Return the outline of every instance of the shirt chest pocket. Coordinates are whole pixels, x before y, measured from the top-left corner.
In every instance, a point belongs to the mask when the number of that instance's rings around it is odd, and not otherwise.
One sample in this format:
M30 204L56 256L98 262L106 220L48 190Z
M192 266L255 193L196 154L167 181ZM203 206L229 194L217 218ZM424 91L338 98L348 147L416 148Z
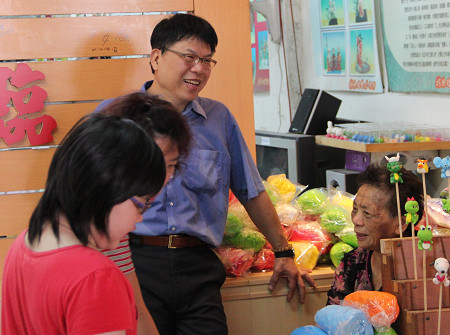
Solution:
M217 151L193 149L190 152L187 163L185 177L183 182L188 189L210 193L214 193L219 190L222 181L223 157L223 153Z

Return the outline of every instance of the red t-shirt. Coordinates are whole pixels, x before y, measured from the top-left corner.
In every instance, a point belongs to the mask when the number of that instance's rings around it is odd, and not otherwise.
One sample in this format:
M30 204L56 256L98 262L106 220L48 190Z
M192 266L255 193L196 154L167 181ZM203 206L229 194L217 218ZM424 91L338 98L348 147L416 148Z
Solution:
M113 262L96 250L78 245L66 247L46 252L34 252L25 245L25 232L21 233L10 249L5 261L2 292L2 334L26 335L61 334L88 335L127 329L126 334L136 334L137 322L137 314L133 292L129 282Z

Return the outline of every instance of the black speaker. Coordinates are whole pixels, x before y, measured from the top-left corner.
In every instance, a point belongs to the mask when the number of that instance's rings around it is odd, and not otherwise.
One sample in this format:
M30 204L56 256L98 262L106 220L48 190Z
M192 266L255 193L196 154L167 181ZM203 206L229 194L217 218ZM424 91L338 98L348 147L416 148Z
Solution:
M289 130L290 133L299 133L311 135L322 135L326 134L327 125L327 121L331 121L335 123L337 113L341 103L341 100L331 95L324 91L316 89L312 89L306 88L299 103L297 110Z

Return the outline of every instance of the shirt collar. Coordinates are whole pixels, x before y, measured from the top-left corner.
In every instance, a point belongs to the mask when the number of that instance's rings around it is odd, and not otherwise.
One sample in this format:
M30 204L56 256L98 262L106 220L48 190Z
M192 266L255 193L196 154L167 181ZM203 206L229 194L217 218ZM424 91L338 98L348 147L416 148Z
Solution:
M201 116L206 119L207 119L206 113L205 112L201 105L198 103L197 99L196 99L192 101L188 103L188 104L183 112L183 115L186 115L190 113L191 111Z

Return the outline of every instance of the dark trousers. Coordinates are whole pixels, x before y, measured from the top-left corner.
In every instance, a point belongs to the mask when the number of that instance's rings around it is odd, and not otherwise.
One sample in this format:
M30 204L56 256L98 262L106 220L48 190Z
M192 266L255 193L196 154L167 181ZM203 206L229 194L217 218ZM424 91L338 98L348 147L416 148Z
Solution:
M177 249L171 249L164 247L131 244L132 257L145 303L156 324L160 335L226 335L228 331L220 291L225 279L226 275L223 265L214 252L207 245Z

